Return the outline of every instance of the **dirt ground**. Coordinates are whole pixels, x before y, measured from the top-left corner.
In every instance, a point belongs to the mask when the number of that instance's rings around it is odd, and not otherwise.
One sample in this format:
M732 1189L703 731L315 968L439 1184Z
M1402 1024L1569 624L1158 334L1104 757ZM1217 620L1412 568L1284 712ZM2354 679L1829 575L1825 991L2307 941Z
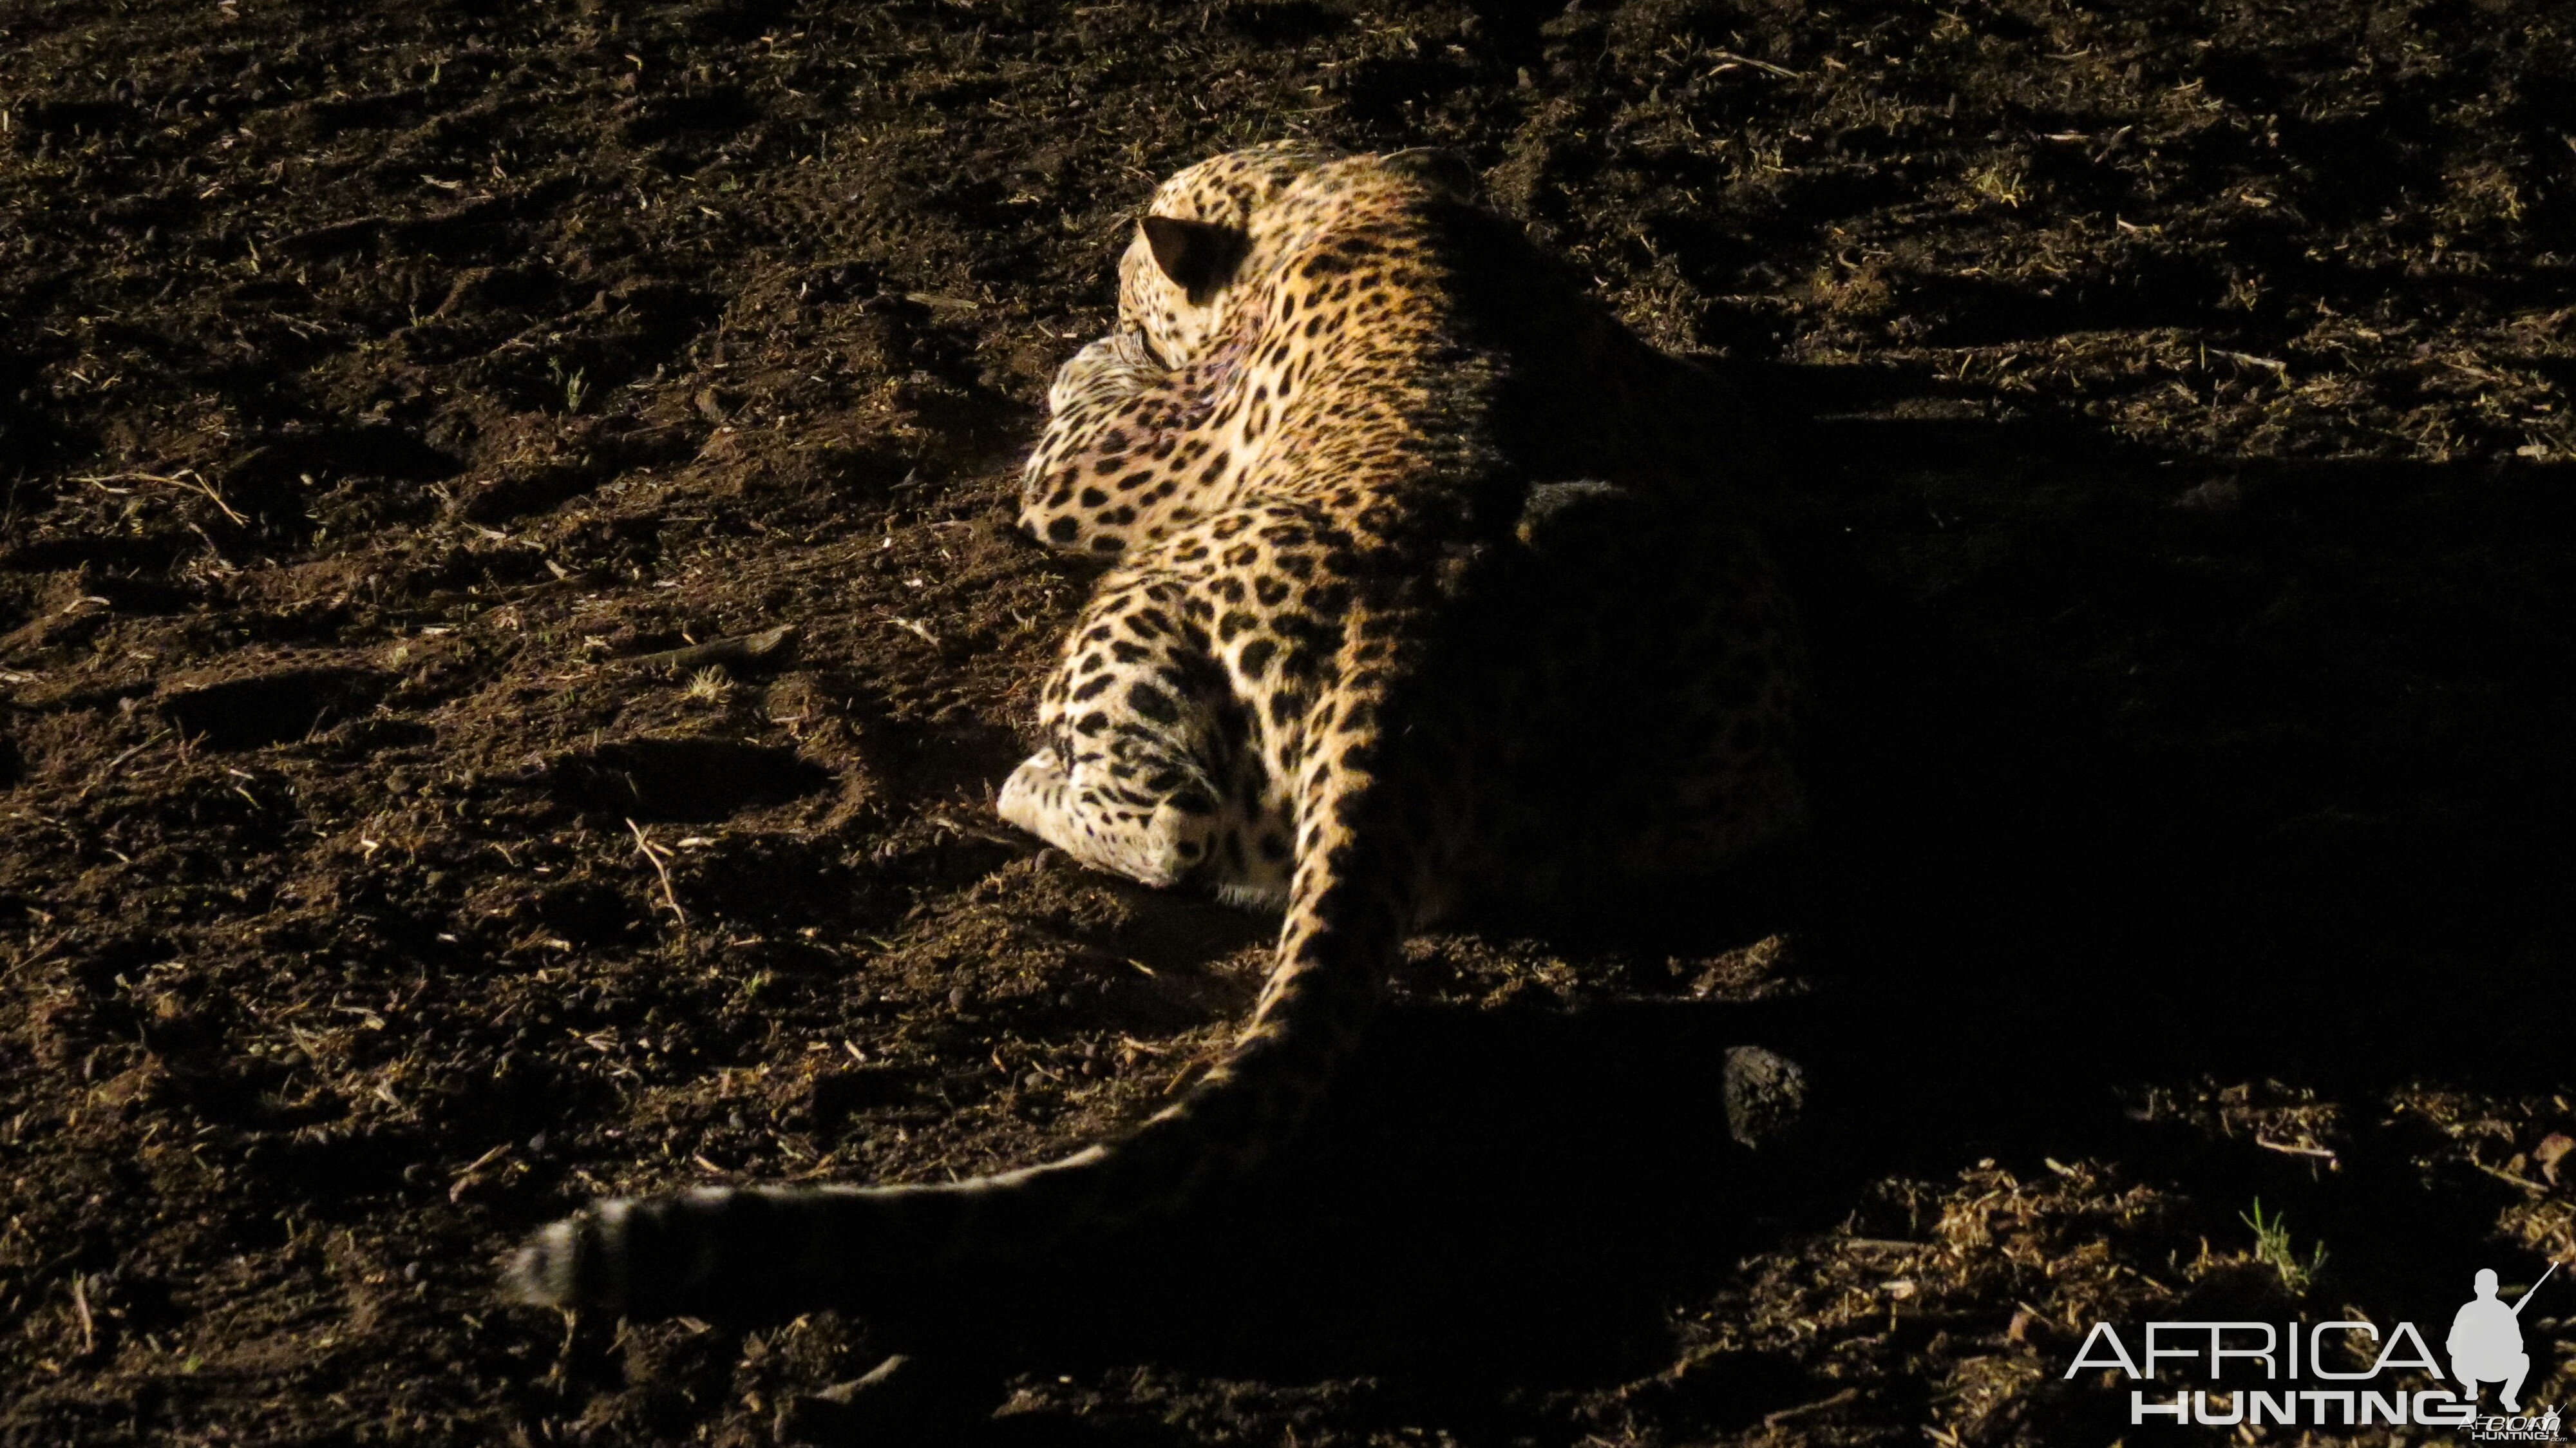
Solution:
M1085 874L998 825L989 806L1086 578L1012 535L1013 474L1055 365L1109 322L1112 256L1155 179L1213 150L1279 135L1463 150L1499 206L1584 266L1649 336L1720 359L1780 422L1797 500L1786 530L1828 700L1818 846L1746 910L1692 902L1613 945L1458 932L1423 941L1330 1118L1248 1198L1062 1282L960 1284L944 1340L980 1374L950 1441L1130 1443L2102 1443L2129 1432L2127 1383L2065 1368L2092 1323L2224 1318L2445 1322L2480 1265L2518 1289L2576 1252L2576 1069L2569 1056L2576 806L2576 17L2545 2L1646 0L1240 3L0 0L0 1443L766 1443L783 1407L907 1345L884 1324L817 1316L769 1329L599 1323L495 1304L492 1265L519 1234L601 1192L765 1179L927 1180L1030 1161L1137 1118L1222 1042L1260 978L1258 924ZM1805 1061L1820 1100L1801 1144L1748 1157L1723 1140L1719 1048L1758 1039ZM2563 1272L2526 1313L2539 1403L2576 1389L2576 1288Z

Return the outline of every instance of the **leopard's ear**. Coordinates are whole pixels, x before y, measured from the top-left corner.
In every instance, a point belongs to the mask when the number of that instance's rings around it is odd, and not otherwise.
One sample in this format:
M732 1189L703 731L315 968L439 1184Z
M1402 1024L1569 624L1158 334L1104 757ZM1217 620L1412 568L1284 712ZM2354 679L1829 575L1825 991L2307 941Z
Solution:
M1196 303L1228 277L1250 240L1243 232L1214 224L1148 214L1142 219L1141 228L1158 267Z

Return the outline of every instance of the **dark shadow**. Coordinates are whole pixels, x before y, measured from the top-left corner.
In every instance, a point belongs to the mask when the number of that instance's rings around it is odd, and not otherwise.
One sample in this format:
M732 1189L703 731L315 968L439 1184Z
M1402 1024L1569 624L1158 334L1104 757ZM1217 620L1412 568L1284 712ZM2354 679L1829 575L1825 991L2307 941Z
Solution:
M217 749L243 749L302 739L317 730L368 710L391 682L377 671L343 667L315 667L282 670L172 691L158 701L159 712L183 735L199 738Z
M1639 998L1582 1012L1393 1008L1383 1016L1324 1114L1290 1153L1203 1209L1073 1260L1017 1264L971 1280L942 1279L935 1300L872 1315L870 1342L983 1367L977 1393L1014 1370L1088 1371L1147 1360L1220 1378L1284 1383L1379 1378L1385 1411L1501 1430L1525 1418L1532 1403L1506 1400L1506 1389L1595 1388L1648 1376L1670 1361L1669 1307L1716 1289L1743 1255L1828 1220L1863 1177L1859 1160L1794 1144L1753 1152L1729 1139L1722 1077L1726 1049L1756 1041L1790 1052L1822 1050L1809 1000L1754 1006ZM1817 1396L1804 1374L1784 1365L1767 1381L1742 1383L1751 1416Z
M2576 539L2576 467L2213 459L2134 453L2046 419L2020 426L1907 420L1880 408L1817 423L1811 451L1847 490L1815 506L1807 561L1833 734L1817 771L1847 897L1820 911L1809 942L1898 1017L2006 1046L2020 1062L2106 1081L2287 1075L2338 1088L2424 1075L2492 1088L2545 1080L2563 1061L2463 1046L2493 1038L2543 1000L2543 942L2565 940L2570 842L2556 826L2576 790L2563 739L2575 696L2566 550ZM1921 968L1922 951L1949 941L1984 957L1969 971ZM2393 961L2431 957L2462 965L2439 980L2390 978ZM1883 375L1830 382L1816 392L1888 390ZM1909 597L1872 566L1906 555Z
M2352 1280L2446 1303L2494 1219L2494 1190L2429 1189L2400 1131L2356 1147L2330 1182L2294 1161L2132 1116L2141 1086L2279 1079L2345 1098L2424 1080L2495 1093L2564 1085L2565 1064L2523 1034L2564 963L2576 770L2562 744L2576 704L2566 558L2576 555L2576 468L2201 459L2132 451L2062 419L2003 425L1940 415L1975 396L1890 369L1779 370L1747 379L1755 395L1805 399L1811 483L1790 529L1829 721L1813 765L1824 828L1784 897L1814 993L1750 1004L1630 995L1587 1010L1391 1008L1301 1146L1224 1201L1094 1258L944 1285L939 1303L871 1323L882 1339L1009 1371L1154 1362L1232 1380L1378 1379L1390 1427L1416 1409L1461 1431L1531 1432L1545 1392L1638 1381L1671 1363L1670 1309L1721 1292L1745 1255L1846 1218L1868 1182L1908 1173L1943 1179L1977 1159L2107 1158L2141 1180L2184 1180L2219 1212L2259 1195L2333 1240ZM1726 1137L1723 1051L1750 1041L1803 1061L1819 1092L1801 1141L1754 1153ZM1746 1356L1692 1385L1694 1421L1745 1424L1829 1392L1792 1365ZM1006 1417L980 1432L1011 1443L1038 1431ZM1130 1422L1089 1441L1163 1441Z
M830 782L829 771L787 748L726 739L639 737L566 753L545 762L539 773L545 786L566 804L604 815L655 821L705 821L726 817L747 808L783 802L817 792Z

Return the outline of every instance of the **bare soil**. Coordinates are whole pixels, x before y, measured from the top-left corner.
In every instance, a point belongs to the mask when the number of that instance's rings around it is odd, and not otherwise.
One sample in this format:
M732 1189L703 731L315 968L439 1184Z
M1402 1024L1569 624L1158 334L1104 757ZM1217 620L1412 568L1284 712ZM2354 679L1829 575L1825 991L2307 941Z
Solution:
M1213 150L1278 135L1463 150L1499 205L1584 266L1647 334L1730 367L1780 422L1797 500L1787 532L1831 705L1814 855L1762 888L1580 941L1457 932L1423 942L1332 1116L1248 1198L1061 1281L961 1284L940 1350L973 1366L954 1442L2055 1444L2127 1433L2127 1385L2064 1369L2093 1321L2225 1317L2445 1321L2480 1265L2519 1285L2576 1256L2576 1073L2568 1055L2576 780L2576 18L2542 0L1724 3L948 3L0 0L0 1443L766 1443L779 1410L907 1344L886 1322L614 1325L495 1305L492 1264L517 1235L601 1192L766 1179L928 1180L1029 1161L1134 1120L1220 1044L1260 978L1259 924L1085 874L998 826L988 807L1085 578L1012 535L1012 475L1055 365L1109 322L1112 257L1153 180ZM1719 1048L1758 1039L1803 1059L1821 1095L1804 1145L1748 1156L1723 1141ZM2567 1401L2576 1297L2548 1286L2530 1311L2537 1402ZM2258 1252L2255 1201L2286 1218L2297 1267ZM776 649L670 657L790 625Z

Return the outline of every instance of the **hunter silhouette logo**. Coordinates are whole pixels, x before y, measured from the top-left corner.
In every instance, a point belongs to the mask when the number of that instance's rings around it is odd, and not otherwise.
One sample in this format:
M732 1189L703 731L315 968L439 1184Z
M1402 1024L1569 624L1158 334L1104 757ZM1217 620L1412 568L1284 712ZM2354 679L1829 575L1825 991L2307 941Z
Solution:
M2259 1429L2263 1425L2333 1428L2418 1426L2463 1429L2472 1443L2563 1442L2563 1419L2555 1407L2525 1412L2520 1396L2533 1362L2523 1331L2522 1310L2558 1268L2555 1262L2510 1304L2499 1297L2499 1273L2485 1268L2474 1274L2474 1297L2456 1311L2441 1357L2413 1321L2383 1326L2359 1317L2330 1321L2160 1320L2143 1324L2142 1352L2133 1354L2117 1326L2095 1322L2063 1376L2108 1369L2131 1381L2129 1421L2134 1428L2159 1418L2181 1424ZM2178 1362L2209 1387L2157 1388ZM2489 1382L2498 1386L2499 1413L2479 1413L2480 1389Z
M2475 1297L2457 1311L2446 1344L2461 1392L2473 1402L2483 1382L2501 1383L2499 1401L2508 1413L2520 1413L2518 1395L2530 1367L2530 1358L2524 1347L2520 1319L2522 1309L2556 1269L2554 1260L2538 1280L2509 1307L2498 1298L2499 1275L2492 1269L2479 1269L2474 1278Z

